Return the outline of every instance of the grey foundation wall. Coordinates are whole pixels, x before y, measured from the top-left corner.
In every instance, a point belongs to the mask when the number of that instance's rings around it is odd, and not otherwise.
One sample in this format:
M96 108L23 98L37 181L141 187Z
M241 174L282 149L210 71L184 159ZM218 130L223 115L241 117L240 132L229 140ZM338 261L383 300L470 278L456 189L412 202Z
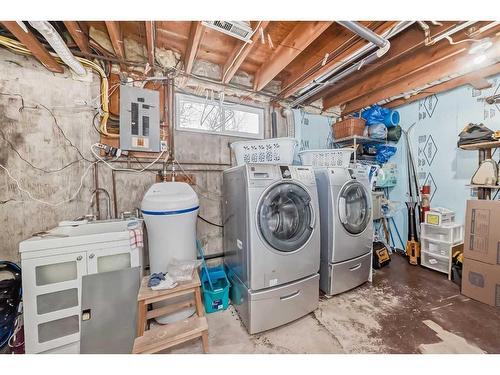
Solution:
M68 70L63 74L52 74L32 58L15 55L4 49L0 49L0 164L6 167L22 188L30 192L34 198L55 204L65 201L77 191L82 175L90 164L86 161L80 161L60 171L54 171L81 157L55 125L53 116L42 105L50 109L67 138L77 147L86 159L93 160L89 147L100 139L92 124L99 93L99 79L94 73L82 79L76 79ZM18 189L15 183L0 166L0 259L19 261L18 244L35 233L55 227L61 220L70 220L90 213L90 196L95 187L93 167L89 170L83 181L81 192L70 202L64 202L55 207L34 201ZM175 156L186 171L195 175L197 183L194 187L200 198L200 215L217 224L222 223L221 212L222 171L230 166L231 160L229 143L239 139L232 137L175 131ZM111 214L132 211L139 206L145 192L155 181L155 172L148 171L137 173L114 171L116 190L116 210L112 202ZM222 228L215 227L198 220L197 234L209 255L222 251ZM113 184L112 171L101 163L98 167L98 185L108 191L113 201ZM278 135L285 136L286 131L283 119L278 117ZM266 138L270 136L270 116L266 110L265 129ZM106 201L102 196L99 202L101 214L106 217ZM45 172L32 167L22 157L38 168L45 169ZM162 169L159 163L153 170Z

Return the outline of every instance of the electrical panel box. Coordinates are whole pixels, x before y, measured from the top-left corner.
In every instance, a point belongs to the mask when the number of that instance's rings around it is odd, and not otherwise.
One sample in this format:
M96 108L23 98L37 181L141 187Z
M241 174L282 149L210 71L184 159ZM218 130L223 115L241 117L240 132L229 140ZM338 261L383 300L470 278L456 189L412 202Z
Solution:
M149 152L160 152L160 106L159 91L144 89L124 85L120 85L120 149L127 150Z

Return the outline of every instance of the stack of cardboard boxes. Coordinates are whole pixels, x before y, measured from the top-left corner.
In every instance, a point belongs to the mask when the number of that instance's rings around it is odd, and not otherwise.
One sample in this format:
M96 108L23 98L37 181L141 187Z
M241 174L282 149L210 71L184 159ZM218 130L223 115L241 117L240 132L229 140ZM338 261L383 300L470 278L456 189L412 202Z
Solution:
M500 307L500 201L484 200L469 200L467 203L465 233L464 250L464 266L462 276L462 294L474 299L493 306Z

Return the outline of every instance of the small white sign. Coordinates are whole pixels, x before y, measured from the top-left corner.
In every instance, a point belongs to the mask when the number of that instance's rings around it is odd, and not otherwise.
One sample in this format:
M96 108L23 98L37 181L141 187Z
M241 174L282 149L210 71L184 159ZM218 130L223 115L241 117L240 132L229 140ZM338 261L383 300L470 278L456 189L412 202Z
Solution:
M269 282L269 286L274 286L278 284L278 279L274 278L276 279L270 279Z

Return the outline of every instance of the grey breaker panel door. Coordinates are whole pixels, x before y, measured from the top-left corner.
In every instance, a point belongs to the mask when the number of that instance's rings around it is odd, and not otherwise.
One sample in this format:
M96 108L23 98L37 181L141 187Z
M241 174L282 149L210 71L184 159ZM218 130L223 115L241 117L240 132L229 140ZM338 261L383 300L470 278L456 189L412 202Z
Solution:
M312 233L314 225L314 213L311 206L311 198L307 191L299 185L292 183L279 183L268 190L261 199L258 208L258 226L261 233L267 244L276 250L282 252L292 252L297 250L306 244Z

